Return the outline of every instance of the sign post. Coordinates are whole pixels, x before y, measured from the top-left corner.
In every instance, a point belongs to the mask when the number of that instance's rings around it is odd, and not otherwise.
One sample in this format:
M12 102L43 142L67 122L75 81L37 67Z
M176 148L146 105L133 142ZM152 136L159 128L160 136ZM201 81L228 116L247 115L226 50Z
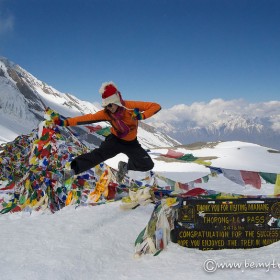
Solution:
M249 198L227 199L203 199L185 198L182 202L181 206L178 210L178 218L174 224L174 229L171 235L172 241L177 243L182 246L192 248L197 248L201 250L207 250L247 248L255 248L265 246L280 240L280 199L274 198Z

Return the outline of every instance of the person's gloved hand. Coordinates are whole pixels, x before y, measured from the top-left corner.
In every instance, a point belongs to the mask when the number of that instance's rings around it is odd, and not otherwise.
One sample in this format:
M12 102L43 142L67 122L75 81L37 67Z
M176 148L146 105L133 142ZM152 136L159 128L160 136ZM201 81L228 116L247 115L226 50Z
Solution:
M132 116L133 119L142 120L145 118L144 114L139 111L139 108L135 108L133 111Z
M52 118L52 122L56 125L61 126L67 126L69 125L67 119L63 118L59 115L57 115Z

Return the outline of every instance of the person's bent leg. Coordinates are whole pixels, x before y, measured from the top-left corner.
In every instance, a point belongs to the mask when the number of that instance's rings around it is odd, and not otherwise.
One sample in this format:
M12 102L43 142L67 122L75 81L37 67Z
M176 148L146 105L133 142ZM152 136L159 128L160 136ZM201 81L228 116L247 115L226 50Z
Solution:
M93 167L108 159L113 157L119 153L119 147L117 142L114 136L110 135L109 135L104 142L101 143L100 147L95 149L89 153L83 154L75 158L71 163L71 167L75 172L75 174L78 174L87 170L88 170Z
M142 148L138 141L135 141L132 145L131 144L125 153L128 157L129 159L128 161L127 170L143 171L143 172L151 170L154 166L154 162L153 161L145 149Z

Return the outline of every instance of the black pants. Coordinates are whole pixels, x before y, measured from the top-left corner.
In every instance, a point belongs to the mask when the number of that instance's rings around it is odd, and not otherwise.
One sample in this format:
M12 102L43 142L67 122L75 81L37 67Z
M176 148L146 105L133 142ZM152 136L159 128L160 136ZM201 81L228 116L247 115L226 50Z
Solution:
M146 151L142 148L137 139L130 141L125 141L118 138L112 134L108 135L105 140L105 141L101 143L100 147L95 149L89 153L83 154L75 158L71 163L71 167L75 172L76 175L87 170L103 162L108 159L113 157L120 153L125 153L128 157L128 163L127 170L146 171L150 170L155 166L151 158Z

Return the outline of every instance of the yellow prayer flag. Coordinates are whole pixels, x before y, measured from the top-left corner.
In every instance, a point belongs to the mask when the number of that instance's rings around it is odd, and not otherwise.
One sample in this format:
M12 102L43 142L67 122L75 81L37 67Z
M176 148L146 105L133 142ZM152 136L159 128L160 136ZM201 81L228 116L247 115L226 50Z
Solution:
M274 190L274 195L280 195L280 174L277 174L275 185Z

